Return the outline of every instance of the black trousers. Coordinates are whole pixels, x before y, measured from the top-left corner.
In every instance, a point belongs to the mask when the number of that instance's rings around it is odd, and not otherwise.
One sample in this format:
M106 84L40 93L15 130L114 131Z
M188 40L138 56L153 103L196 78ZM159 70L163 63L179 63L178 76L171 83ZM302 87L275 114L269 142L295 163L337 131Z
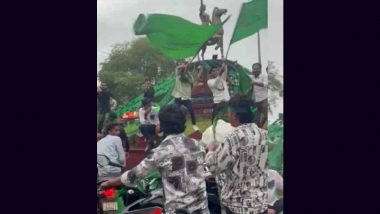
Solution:
M212 123L213 123L215 118L220 111L226 107L227 107L228 104L227 103L223 101L223 102L218 103L214 103L213 106L212 119Z
M276 213L281 213L283 210L283 198L282 198L278 200L273 204L275 205L271 206L270 205L268 206L271 210L272 209L276 211Z
M255 122L258 126L258 127L262 128L267 120L268 118L268 99L265 99L265 100L258 102L255 103L256 108L257 106L257 111L255 117Z
M190 114L192 123L194 125L196 124L196 120L194 110L193 111L191 100L183 100L180 98L175 98L175 100L174 100L176 105L180 106L184 105L186 107Z
M97 119L97 131L98 133L102 133L104 132L106 127L105 127L108 122L109 118L109 112L98 112Z
M156 133L155 128L156 130L156 125L148 124L142 124L144 125L140 125L140 128L139 126L141 132L145 139L146 138L147 140L151 140L154 136L155 138Z
M140 125L140 127L139 127L142 134L147 141L148 143L147 148L146 146L145 150L147 156L152 153L152 149L156 148L156 146L157 146L155 142L156 134L156 125L148 124L142 124L144 125Z

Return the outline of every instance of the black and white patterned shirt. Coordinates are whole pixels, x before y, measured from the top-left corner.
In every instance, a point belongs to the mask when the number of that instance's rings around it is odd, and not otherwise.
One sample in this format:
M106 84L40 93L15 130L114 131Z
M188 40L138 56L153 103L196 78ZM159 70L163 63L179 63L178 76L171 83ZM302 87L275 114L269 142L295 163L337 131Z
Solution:
M268 206L268 201L267 178L268 180L267 169L268 148L267 141L267 133L259 128L253 123L251 124L244 124L237 127L231 134L227 136L224 142L219 146L215 152L211 152L206 155L206 163L212 173L218 175L222 175L225 177L220 180L222 188L220 193L222 204L230 209L233 213L248 214L257 214L265 212Z
M176 210L181 209L185 210L189 213L209 214L205 178L206 177L204 164L205 152L204 148L195 140L181 135L169 135L158 147L153 150L153 154L145 159L138 165L134 168L128 171L121 176L121 181L126 185L134 184L139 180L143 178L152 172L158 170L161 174L165 198L165 214L175 214Z

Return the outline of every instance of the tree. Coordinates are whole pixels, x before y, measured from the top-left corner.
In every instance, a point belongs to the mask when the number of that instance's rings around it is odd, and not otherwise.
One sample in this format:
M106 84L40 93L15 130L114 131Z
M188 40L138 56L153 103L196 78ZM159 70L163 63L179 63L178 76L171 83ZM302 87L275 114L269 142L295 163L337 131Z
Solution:
M99 72L99 77L100 81L107 83L113 96L118 102L120 104L125 104L131 99L137 96L143 92L142 85L145 78L149 77L157 82L168 76L175 69L175 62L166 58L156 49L150 45L149 41L145 38L140 38L131 42L132 43L127 42L114 45L114 46L109 56L104 63L101 64L101 69Z
M278 74L278 69L275 68L273 64L270 67L269 65L268 74L268 80L269 100L269 111L272 115L272 109L277 106L277 102L280 97L283 97L283 85L281 80L279 79L283 78Z

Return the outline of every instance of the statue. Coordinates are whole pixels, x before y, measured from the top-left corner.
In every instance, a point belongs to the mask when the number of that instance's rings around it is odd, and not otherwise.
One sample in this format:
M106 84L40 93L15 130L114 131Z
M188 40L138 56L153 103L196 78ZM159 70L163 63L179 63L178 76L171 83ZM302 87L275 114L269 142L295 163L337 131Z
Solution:
M199 16L201 20L203 26L204 25L210 25L211 23L210 16L205 12L206 10L206 6L207 5L203 4L203 0L201 0L201 5L199 11L200 11Z
M204 61L204 54L206 50L207 46L212 46L216 44L215 50L217 50L219 47L221 50L221 54L222 58L224 58L223 39L223 35L224 33L223 26L212 38L208 40L206 44L201 48L202 50L201 56ZM222 23L221 18L221 16L226 14L227 13L227 9L220 9L217 7L215 7L213 11L212 17L211 24L220 24ZM204 4L201 4L201 6L200 11L204 11L200 13L201 20L204 25L202 17L204 17L205 18L207 14L204 12L206 7ZM201 16L202 13L205 16ZM207 24L206 21L205 24Z

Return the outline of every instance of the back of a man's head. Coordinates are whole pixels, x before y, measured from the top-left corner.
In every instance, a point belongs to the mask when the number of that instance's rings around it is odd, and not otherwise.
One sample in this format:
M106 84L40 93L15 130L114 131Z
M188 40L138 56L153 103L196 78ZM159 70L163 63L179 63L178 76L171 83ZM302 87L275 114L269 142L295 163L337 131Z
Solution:
M160 127L163 131L165 135L176 134L184 133L186 120L185 115L182 109L176 105L171 104L164 107L160 110L159 115Z
M235 114L239 122L239 124L253 123L254 121L254 114L253 114L251 109L252 105L252 101L247 95L239 94L230 99L229 104L229 106L231 113Z

